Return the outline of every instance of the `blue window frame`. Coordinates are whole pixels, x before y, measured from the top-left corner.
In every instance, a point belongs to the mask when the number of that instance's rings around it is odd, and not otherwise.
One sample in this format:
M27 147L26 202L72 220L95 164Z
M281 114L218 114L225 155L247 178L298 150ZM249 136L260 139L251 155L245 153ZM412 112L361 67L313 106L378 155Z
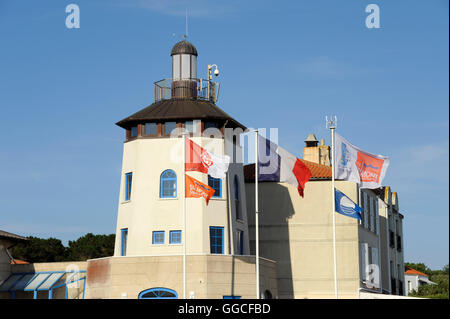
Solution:
M241 296L229 295L225 295L227 296L223 296L223 299L241 299Z
M132 172L125 174L125 201L129 201L131 198L132 179Z
M176 291L166 288L153 288L142 291L138 296L138 299L156 299L154 298L163 299L177 299L178 296Z
M211 254L224 254L224 227L210 226L210 248Z
M177 178L176 173L172 170L168 169L170 170L166 170L161 174L160 181L160 198L176 198L177 194Z
M153 238L152 243L156 245L160 245L164 244L164 231L153 231Z
M169 242L171 244L180 244L182 239L182 234L181 230L173 230L175 231L170 231L170 235Z
M214 178L208 175L208 185L215 190L215 192L212 197L222 197L222 179L218 178Z
M129 228L123 228L125 229L121 229L121 256L126 256L127 245L128 229Z

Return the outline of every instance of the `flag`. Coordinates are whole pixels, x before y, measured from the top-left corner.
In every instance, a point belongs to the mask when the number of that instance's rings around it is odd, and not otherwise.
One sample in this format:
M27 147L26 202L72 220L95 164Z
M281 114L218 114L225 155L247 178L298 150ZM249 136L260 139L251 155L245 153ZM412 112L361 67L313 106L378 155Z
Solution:
M225 174L228 170L229 163L231 158L227 155L222 156L209 152L191 140L187 138L185 145L185 171L196 171L204 173L209 175L214 178L225 178Z
M208 206L209 200L215 192L215 190L209 186L205 184L204 184L188 175L185 175L185 197L188 198L198 198L203 197L206 201L206 206L207 204Z
M335 178L359 183L361 188L377 188L381 187L382 181L385 175L390 162L389 157L381 155L374 155L366 152L353 145L335 132L335 153L334 158Z
M297 188L300 195L303 197L305 185L309 180L311 176L311 173L307 166L299 159L276 144L258 135L258 181L262 181L285 182Z
M361 220L361 216L362 208L356 204L348 197L346 195L335 188L335 210L336 212L346 216Z

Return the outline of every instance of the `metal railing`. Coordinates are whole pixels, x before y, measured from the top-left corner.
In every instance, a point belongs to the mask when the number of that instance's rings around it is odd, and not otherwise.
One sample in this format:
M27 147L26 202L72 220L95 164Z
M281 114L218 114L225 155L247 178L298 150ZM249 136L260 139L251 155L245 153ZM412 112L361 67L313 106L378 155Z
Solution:
M154 98L155 102L176 98L194 98L200 100L205 100L214 103L218 101L220 85L219 83L204 79L179 79L175 80L168 78L169 79L164 79L154 82Z

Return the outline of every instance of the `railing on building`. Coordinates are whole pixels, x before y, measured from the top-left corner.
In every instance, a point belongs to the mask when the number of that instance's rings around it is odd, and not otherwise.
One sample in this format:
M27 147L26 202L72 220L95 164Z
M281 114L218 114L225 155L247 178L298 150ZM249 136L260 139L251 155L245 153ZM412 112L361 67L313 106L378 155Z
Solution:
M155 102L176 98L191 98L208 101L215 103L218 101L220 85L219 83L204 79L185 79L175 80L168 78L170 79L163 79L154 83L154 98Z

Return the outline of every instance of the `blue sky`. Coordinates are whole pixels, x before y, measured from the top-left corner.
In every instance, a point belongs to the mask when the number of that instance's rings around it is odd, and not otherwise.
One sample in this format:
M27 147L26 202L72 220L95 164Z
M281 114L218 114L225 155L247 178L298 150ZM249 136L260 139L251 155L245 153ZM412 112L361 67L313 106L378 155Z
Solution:
M170 76L170 49L180 38L171 35L185 32L184 9L189 11L189 40L195 44L199 52L198 74L206 77L207 63L219 64L221 88L219 106L248 127L279 127L279 143L292 153L301 156L305 137L312 132L329 143L329 133L324 126L324 115L338 115L338 132L354 144L368 152L390 156L391 163L384 182L398 192L401 211L404 215L405 260L426 263L435 269L448 263L449 187L448 1L296 1L118 0L24 1L0 0L0 131L3 141L0 150L0 229L24 235L61 238L66 243L86 233L114 233L117 209L124 131L113 124L153 102L153 82ZM365 7L372 2L378 4L381 11L381 29L365 28ZM81 12L81 29L67 29L65 7L71 3L79 4Z

